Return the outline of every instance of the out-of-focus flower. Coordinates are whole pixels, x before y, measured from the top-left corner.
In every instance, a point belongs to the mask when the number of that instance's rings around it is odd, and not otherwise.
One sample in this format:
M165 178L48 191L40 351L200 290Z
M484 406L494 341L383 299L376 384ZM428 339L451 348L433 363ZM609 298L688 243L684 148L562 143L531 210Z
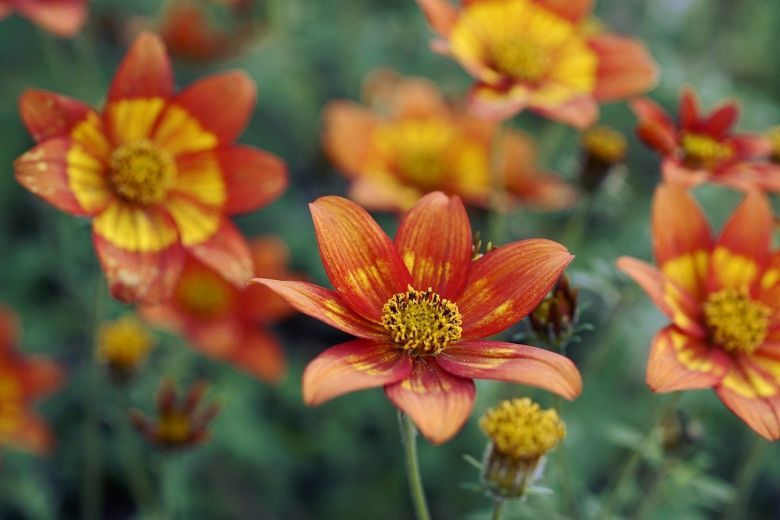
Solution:
M18 333L18 321L16 315L8 308L0 307L0 446L7 446L38 454L43 454L50 450L54 443L54 437L46 424L32 409L33 402L53 392L63 384L64 373L58 364L50 360L38 357L23 357L15 351Z
M225 361L255 377L272 382L278 382L286 373L283 351L277 339L266 330L267 326L295 312L286 302L267 287L253 285L239 289L228 282L215 271L193 257L189 257L170 300L162 305L141 307L142 316L151 323L164 326L184 335L198 351L214 359ZM300 275L288 271L290 253L285 243L275 235L254 238L250 243L254 261L254 276L284 279L301 279Z
M47 31L59 36L68 37L75 36L82 28L87 18L88 13L87 0L0 0L0 20L14 13L26 18Z
M776 126L767 131L766 136L770 144L771 150L770 156L771 160L775 163L780 163L780 126Z
M97 355L99 360L106 364L114 381L121 384L127 383L146 360L154 344L154 338L148 329L133 314L128 314L114 321L103 323L98 330L97 345Z
M210 435L207 429L210 423L219 412L219 406L213 403L200 410L201 401L208 388L208 384L201 381L192 385L187 393L180 401L177 397L176 388L172 381L165 381L158 392L156 417L149 419L137 410L131 411L131 419L136 429L148 442L158 448L165 450L174 450L192 447L203 443L209 440Z
M553 209L569 206L575 199L575 191L557 176L538 170L536 145L530 137L516 130L501 131L496 123L484 121L469 115L447 103L435 85L426 79L413 77L404 78L382 69L370 76L365 88L368 106L345 100L332 101L324 111L324 147L334 164L352 180L351 197L367 207L376 209L407 210L422 196L430 191L439 190L462 197L467 203L485 206L495 202L495 194L509 197L501 205L512 201ZM495 150L496 139L500 139L500 150Z
M441 37L433 43L434 50L452 56L478 81L470 95L472 107L479 115L501 119L509 118L528 107L544 116L581 128L591 126L598 119L599 103L623 99L646 92L656 84L657 66L643 43L635 39L604 32L591 17L592 0L497 0L463 1L458 8L446 0L417 0L433 30Z
M530 346L480 339L496 334L525 317L541 301L573 258L563 246L549 240L533 239L500 246L473 262L471 226L461 200L436 192L423 197L404 217L393 242L363 208L341 197L322 197L310 205L322 260L335 291L302 282L254 279L275 291L298 310L359 338L326 350L308 365L303 376L303 400L309 405L317 405L348 392L382 386L388 398L415 423L423 435L434 444L445 442L458 432L471 413L475 395L474 379L491 379L541 387L571 400L581 392L581 378L575 366L566 357Z
M552 345L559 345L564 342L570 337L574 330L577 313L577 305L578 289L570 285L568 277L564 274L555 285L552 291L529 316L530 323L537 336Z
M156 302L168 297L178 278L187 252L218 271L232 283L242 287L253 272L248 244L227 216L259 208L279 196L288 183L285 165L278 157L251 147L232 144L248 122L256 101L255 83L243 72L222 73L201 80L175 94L171 67L162 42L155 36L145 33L136 40L116 73L102 115L77 100L41 90L27 91L20 99L21 117L38 145L17 159L14 165L17 180L29 190L65 212L92 218L93 241L114 297L124 301Z
M671 320L671 324L660 331L653 341L647 368L647 383L654 392L713 388L725 405L763 437L772 440L780 439L780 342L780 252L770 250L774 228L772 211L766 195L750 189L717 238L712 237L706 217L696 202L681 186L661 185L656 192L652 208L653 248L660 270L642 261L626 257L619 259L618 266L636 281Z
M691 87L685 87L681 92L678 120L674 121L658 104L645 98L632 101L632 108L638 119L637 134L642 141L663 156L662 170L665 181L690 187L706 182L720 183L742 190L755 186L765 190L780 191L780 167L768 162L772 147L768 139L758 135L736 134L731 131L739 116L739 105L734 101L724 102L707 116L701 116L697 95Z
M583 151L582 167L579 179L580 184L587 193L594 193L617 164L625 162L627 147L627 140L622 133L608 126L600 125L586 130L581 134L581 143Z
M482 482L489 492L499 499L521 498L529 487L540 476L543 469L545 456L559 445L566 435L565 425L554 409L543 410L528 397L502 401L496 408L488 410L480 421L480 425L491 441L483 463Z

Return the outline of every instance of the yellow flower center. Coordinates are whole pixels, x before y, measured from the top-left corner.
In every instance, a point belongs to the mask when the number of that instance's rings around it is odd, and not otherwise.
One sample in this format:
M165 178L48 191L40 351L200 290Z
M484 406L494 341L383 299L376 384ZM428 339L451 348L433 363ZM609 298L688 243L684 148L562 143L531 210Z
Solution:
M147 205L162 202L174 182L176 174L176 168L174 160L170 153L151 142L142 140L120 146L112 154L109 163L109 179L117 195L127 201L138 204Z
M100 359L109 364L120 369L131 370L135 368L144 361L153 345L154 339L150 332L138 319L131 315L126 315L118 320L104 324L100 328L98 334L98 355Z
M770 143L772 148L771 157L774 162L780 162L780 125L772 128L767 132L766 136Z
M24 417L23 402L22 400L21 389L16 379L0 373L0 442L6 439L17 431Z
M549 49L529 40L522 34L514 34L510 36L494 41L491 50L491 55L495 69L514 78L529 82L536 82L542 79L551 68L552 61Z
M588 153L607 164L614 164L623 161L625 157L627 148L627 142L625 136L621 133L607 126L597 126L585 131L582 135L582 145Z
M730 352L753 353L764 341L768 332L769 319L771 312L769 308L763 304L749 298L745 291L738 291L734 289L724 289L710 295L703 307L706 323L713 342Z
M542 410L539 405L527 398L520 398L504 401L498 406L488 411L480 421L480 426L491 439L496 449L503 454L512 458L520 460L526 460L537 459L555 448L565 436L566 432L564 424L554 409Z
M176 290L177 300L192 314L205 318L211 318L219 315L230 308L232 299L231 293L225 282L209 272L204 270L182 275Z
M445 172L446 155L451 145L454 133L451 124L447 121L436 119L410 120L394 123L380 128L374 138L378 148L387 159L396 174L409 183L423 187L437 186Z
M382 323L394 342L410 354L418 356L438 355L452 342L460 339L462 331L462 323L461 316L455 303L441 297L430 288L426 291L416 291L410 285L405 293L399 293L390 298L382 309Z
M158 430L157 434L159 439L162 443L174 445L182 444L188 440L192 431L190 418L184 413L180 411L170 411L160 416L158 426Z
M721 162L730 159L735 153L733 147L725 143L721 143L710 137L705 135L685 133L682 137L682 146L684 154L684 160L690 165L696 167L712 168Z

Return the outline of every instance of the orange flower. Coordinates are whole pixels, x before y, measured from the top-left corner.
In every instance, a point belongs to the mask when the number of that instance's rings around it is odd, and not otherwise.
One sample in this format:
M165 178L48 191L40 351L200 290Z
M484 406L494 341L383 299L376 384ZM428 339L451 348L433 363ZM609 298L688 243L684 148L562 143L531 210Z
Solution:
M114 78L102 116L77 100L44 91L28 91L21 97L20 112L27 127L39 144L14 162L17 181L64 212L92 218L94 244L114 296L124 301L158 302L168 296L179 275L187 252L221 273L229 281L241 287L252 274L251 254L243 237L226 216L252 210L277 198L287 185L285 165L275 156L251 147L231 144L245 126L256 102L254 81L241 72L227 72L204 79L174 94L172 70L162 42L156 37L145 33L136 40Z
M336 166L352 179L351 197L367 207L376 209L407 210L423 195L435 189L458 195L473 205L489 205L492 190L491 152L498 128L497 124L478 119L450 106L434 84L423 78L403 78L383 69L371 75L365 85L369 106L343 100L331 102L325 109L324 147ZM519 131L509 130L502 140L500 154L502 183L510 198L523 203L554 209L569 206L575 200L575 191L555 175L541 172L536 167L537 149L532 139Z
M18 319L10 309L0 307L0 446L10 446L41 455L51 449L54 443L54 438L48 427L32 409L32 403L39 398L51 393L61 386L64 376L62 369L53 361L37 357L23 357L14 350L18 334Z
M432 28L441 38L433 43L434 50L452 56L478 81L471 93L471 103L477 114L505 120L528 108L548 117L579 128L589 127L597 120L600 102L619 100L645 92L656 83L657 67L643 43L635 39L603 32L591 18L592 0L464 0L459 8L444 0L417 0Z
M189 256L170 300L162 305L142 307L141 311L144 318L151 323L164 326L184 335L198 351L212 358L227 362L255 377L277 383L286 373L283 351L277 339L265 329L270 324L291 314L293 310L278 296L266 287L252 286L239 289L225 280L220 274L193 257ZM254 276L288 279L300 278L288 271L289 251L282 240L274 236L256 237L250 244L254 261Z
M468 217L460 199L437 192L425 196L403 219L393 242L363 208L341 197L322 197L310 205L322 260L335 291L302 282L255 279L275 291L298 310L359 338L325 350L307 366L303 376L303 398L308 405L317 405L350 391L383 386L388 399L414 421L424 436L435 444L445 442L458 432L470 414L475 396L474 378L498 380L541 387L571 399L581 392L581 378L575 366L566 357L529 346L480 339L496 334L525 317L541 301L573 258L563 246L541 238L503 245L472 262L472 239Z
M739 105L734 101L724 102L707 116L702 116L695 90L685 86L681 94L677 123L656 103L648 99L640 99L632 102L632 108L638 119L637 134L643 142L663 156L662 171L666 181L690 187L706 182L720 183L742 190L755 186L767 190L780 191L780 167L768 163L772 150L769 139L756 135L739 135L731 132L739 116Z
M31 21L46 30L59 36L68 37L74 36L80 31L88 16L87 0L0 0L0 20L15 12Z
M780 251L770 251L773 233L773 214L766 196L755 190L749 191L726 225L718 238L713 238L706 218L695 200L680 186L662 185L656 192L652 212L654 253L660 270L634 258L620 258L617 265L638 283L673 322L654 338L647 369L647 383L654 392L713 388L725 405L763 437L772 440L780 439Z

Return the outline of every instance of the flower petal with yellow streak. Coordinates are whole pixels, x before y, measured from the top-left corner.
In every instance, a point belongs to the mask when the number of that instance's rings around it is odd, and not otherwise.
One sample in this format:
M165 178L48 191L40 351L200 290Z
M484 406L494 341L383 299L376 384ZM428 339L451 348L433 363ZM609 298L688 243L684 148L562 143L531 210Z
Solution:
M165 106L165 98L156 98L126 99L110 103L106 107L104 114L107 129L116 145L131 143L141 140L149 139L156 122Z
M162 114L151 138L153 142L175 156L182 154L214 149L219 143L217 136L204 128L202 124L185 109L170 103Z
M648 386L655 392L661 393L684 390L711 388L720 382L728 368L728 361L725 355L720 350L711 348L702 340L690 337L675 327L670 326L661 330L658 335L654 338L648 360L646 377Z
M248 281L253 275L252 257L246 240L236 226L226 218L220 217L215 231L202 241L192 244L184 244L185 248L203 263L210 267L228 281L241 289L245 288Z
M176 224L182 243L186 248L203 242L214 235L219 228L222 217L217 209L197 203L191 198L176 194L172 192L164 204L165 209L170 215Z
M780 440L780 392L777 386L777 380L770 382L752 368L748 368L746 363L738 363L727 375L716 389L718 396L729 409L755 431L763 437L771 441Z
M93 222L94 231L103 238L117 247L132 253L139 252L159 252L177 241L178 235L176 228L159 210L139 207L119 201L115 201L96 217Z
M176 169L177 173L175 182L171 190L191 197L203 204L210 206L222 206L227 198L227 191L221 169L216 156L210 152L190 154L179 157L176 161Z

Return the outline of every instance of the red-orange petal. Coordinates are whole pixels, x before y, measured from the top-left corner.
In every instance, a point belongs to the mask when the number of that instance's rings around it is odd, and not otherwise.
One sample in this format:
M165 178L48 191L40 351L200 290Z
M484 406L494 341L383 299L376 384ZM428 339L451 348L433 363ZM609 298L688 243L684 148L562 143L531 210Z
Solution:
M449 197L440 192L434 192L423 197L403 218L395 238L397 248L412 277L412 285L419 290L425 290L430 287L443 297L454 300L462 293L466 283L473 253L471 231L468 216L462 203L458 197Z
M532 0L537 4L574 23L578 23L593 11L593 0Z
M579 97L558 105L532 105L532 109L536 112L548 118L579 129L584 129L594 125L598 119L599 113L599 107L597 102L590 96L579 96Z
M555 242L543 239L530 239L501 246L473 262L466 288L456 302L463 318L463 337L478 339L495 334L518 322L534 309L547 294L573 258L565 247Z
M670 155L677 149L676 124L660 106L649 98L639 98L630 103L631 108L638 119L636 131L638 137L647 145L663 155Z
M157 36L150 33L142 33L135 40L119 67L112 81L108 96L108 103L131 98L167 98L172 95L174 87L174 81L172 68L162 40Z
M288 183L288 177L287 168L283 160L272 154L249 146L235 145L218 149L213 152L222 171L227 190L227 197L224 207L224 212L229 215L254 211L276 200L286 190Z
M270 383L279 383L287 373L287 367L283 350L277 338L265 331L257 329L249 332L243 337L234 350L230 353L229 360L236 367L254 377Z
M372 321L379 321L382 307L393 295L407 290L411 278L392 241L364 209L349 200L339 197L330 196L317 199L310 206L321 257L328 277L344 302L357 313Z
M202 242L186 246L187 250L203 263L213 269L227 280L242 289L253 275L253 264L251 254L246 240L239 230L230 220L223 218L217 231Z
M736 122L739 116L739 105L734 99L723 103L712 112L710 116L705 119L701 124L704 131L709 135L716 139L721 139L726 137L730 129Z
M678 117L681 129L694 131L699 130L699 107L698 98L692 87L685 85L681 91Z
M464 340L448 347L442 354L437 357L437 361L444 370L460 377L476 379L488 379L542 388L570 400L581 394L582 380L577 367L567 358L559 354L535 347L504 342L479 340Z
M429 358L419 358L414 363L411 374L403 380L385 387L386 394L393 404L410 417L424 437L433 444L437 445L448 441L459 432L470 415L472 410L476 391L473 381L453 375L439 367L436 361Z
M19 375L23 390L26 396L33 399L50 394L59 388L63 384L65 377L64 371L60 365L54 361L40 357L28 357L23 360Z
M447 0L415 0L425 16L428 23L434 32L446 37L450 32L458 17L458 10Z
M704 341L690 336L673 326L668 326L660 331L653 340L646 371L646 381L651 390L658 393L686 390L712 388L720 382L727 368L727 360L721 350L710 348Z
M512 118L529 106L528 89L501 89L488 84L478 83L469 92L467 100L469 111L474 115L481 118L494 121L502 121Z
M387 334L379 323L373 323L358 315L345 304L338 293L306 282L278 280L255 278L250 282L264 285L272 290L297 310L342 331L360 338L377 339L385 338Z
M319 355L304 370L302 385L304 403L310 406L316 406L341 395L359 390L383 386L395 383L408 377L412 368L411 358L392 344L362 339L356 339L330 348Z
M374 131L379 123L378 117L371 111L356 103L349 101L338 100L328 103L323 111L323 146L331 161L346 175L353 176L364 172L367 161L374 152Z
M7 441L10 445L27 452L37 455L44 455L51 451L55 443L55 439L48 425L37 415L29 411L24 418L22 423L12 432L8 434Z
M738 417L757 433L769 441L775 441L780 439L780 395L765 398L755 397L747 397L720 385L716 390L717 395L726 406Z
M13 7L10 2L12 0L0 0L0 20L1 20L9 16L13 11Z
M636 39L612 34L600 34L591 38L589 42L590 46L598 56L597 83L594 92L595 97L601 101L609 101L623 99L641 94L651 89L656 85L659 74L658 66L651 56L645 44Z
M15 7L19 13L32 21L46 30L59 36L68 37L75 36L82 28L87 18L87 0L61 0L57 1L25 0L16 0Z
M19 103L20 116L25 126L35 140L40 141L57 136L61 136L69 134L76 124L86 119L89 114L94 112L91 107L76 99L43 90L33 89L28 89L20 96Z

